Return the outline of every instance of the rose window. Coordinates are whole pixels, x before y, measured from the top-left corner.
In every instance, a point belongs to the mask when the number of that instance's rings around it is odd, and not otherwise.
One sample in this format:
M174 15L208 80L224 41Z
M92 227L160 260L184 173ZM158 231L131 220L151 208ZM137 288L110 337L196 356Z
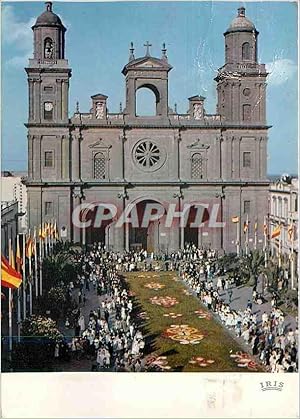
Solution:
M145 171L154 171L160 168L164 162L165 158L165 154L162 149L157 146L152 140L148 139L140 142L135 145L133 152L133 156L135 162L139 168Z

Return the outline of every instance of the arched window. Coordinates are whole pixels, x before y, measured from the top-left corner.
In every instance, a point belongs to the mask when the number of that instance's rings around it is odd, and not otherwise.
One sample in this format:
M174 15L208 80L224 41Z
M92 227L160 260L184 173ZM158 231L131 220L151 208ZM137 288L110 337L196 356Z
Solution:
M204 164L203 157L201 153L195 153L192 155L191 162L191 177L197 179L202 179L204 176Z
M282 202L282 216L283 218L287 218L288 216L288 202L286 198L284 198Z
M94 173L93 175L94 179L106 179L107 176L106 171L106 159L105 155L101 152L98 152L98 153L94 155Z
M250 60L250 44L248 42L244 42L246 43L243 43L242 48L242 60Z
M283 213L282 215L282 198L278 198L278 212L277 216L280 217L282 217Z
M48 38L45 39L44 44L44 58L47 59L52 59L54 55L54 52L53 43L52 39L48 37Z
M157 99L155 93L150 88L146 87L142 87L137 90L136 95L136 116L155 116L157 113L156 105L157 103Z

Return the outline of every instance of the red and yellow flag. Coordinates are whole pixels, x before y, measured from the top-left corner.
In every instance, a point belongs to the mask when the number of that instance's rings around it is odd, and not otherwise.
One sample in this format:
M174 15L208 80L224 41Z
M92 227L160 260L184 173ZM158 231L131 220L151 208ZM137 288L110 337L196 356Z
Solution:
M243 230L245 234L248 230L249 224L249 223L247 220L245 223L244 221L244 227Z
M276 227L275 228L272 233L271 236L272 239L277 237L280 236L281 232L281 225L279 225Z
M34 245L33 240L30 235L27 239L25 249L25 253L27 258L31 258L34 253Z
M292 222L288 227L288 236L290 241L293 241L294 239L294 226Z
M21 274L16 271L11 265L6 258L2 255L1 258L1 286L9 288L19 288L22 282L22 278Z
M23 264L23 260L21 256L20 249L20 245L19 241L20 237L21 236L17 235L17 239L16 254L16 260L17 272L21 272Z
M263 227L264 235L267 236L268 234L268 227L266 223L264 223Z
M232 218L232 222L234 223L238 223L239 221L239 217L237 216L233 217Z
M15 269L15 259L13 250L11 242L11 240L9 240L9 250L8 248L9 254L9 262L8 262L10 266L14 269Z
M46 235L44 225L40 225L39 232L39 238L43 240L45 239Z
M55 220L54 227L54 238L58 240L59 239L59 235L57 227L57 224Z

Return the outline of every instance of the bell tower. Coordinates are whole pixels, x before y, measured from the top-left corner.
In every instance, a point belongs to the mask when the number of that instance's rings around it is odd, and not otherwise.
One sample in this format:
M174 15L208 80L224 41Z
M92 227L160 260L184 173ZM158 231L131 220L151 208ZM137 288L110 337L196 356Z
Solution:
M264 125L266 122L266 81L267 73L264 64L259 64L257 59L258 33L254 25L246 16L244 7L239 7L237 16L233 20L224 35L225 39L225 65L219 69L216 79L218 96L217 113L221 114L228 122L245 125L259 124Z
M168 116L168 74L172 67L168 62L165 44L163 44L161 58L155 58L150 55L150 49L151 45L148 41L144 46L146 47L145 57L135 58L133 45L131 42L129 61L127 65L123 68L122 72L125 77L126 87L126 103L125 114L134 118L136 117L136 94L139 88L146 88L150 90L154 93L156 102L156 117L163 118Z
M68 101L69 79L71 76L71 71L68 67L68 62L65 58L65 35L66 29L62 23L60 18L52 11L52 2L45 2L46 10L37 18L36 22L32 28L34 36L34 58L29 60L29 66L25 69L28 75L29 97L29 108L28 123L63 123L68 121Z

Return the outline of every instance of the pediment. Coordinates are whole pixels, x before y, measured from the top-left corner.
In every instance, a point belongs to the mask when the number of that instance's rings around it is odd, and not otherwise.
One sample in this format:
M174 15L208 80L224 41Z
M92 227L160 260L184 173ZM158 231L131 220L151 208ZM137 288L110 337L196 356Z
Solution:
M136 65L135 67L138 68L156 68L165 68L165 66L158 62L150 59L147 59L147 60L143 62Z
M200 139L199 138L196 140L197 141L193 143L188 146L187 147L187 148L192 149L200 149L205 150L209 149L210 145L209 145L202 143Z
M126 65L122 71L123 75L127 73L127 71L137 70L152 69L159 70L168 71L172 69L172 66L165 60L152 57L143 57L131 61Z
M94 149L107 149L111 148L111 145L105 145L103 144L103 140L104 139L100 138L98 140L93 143L89 145L89 148Z

